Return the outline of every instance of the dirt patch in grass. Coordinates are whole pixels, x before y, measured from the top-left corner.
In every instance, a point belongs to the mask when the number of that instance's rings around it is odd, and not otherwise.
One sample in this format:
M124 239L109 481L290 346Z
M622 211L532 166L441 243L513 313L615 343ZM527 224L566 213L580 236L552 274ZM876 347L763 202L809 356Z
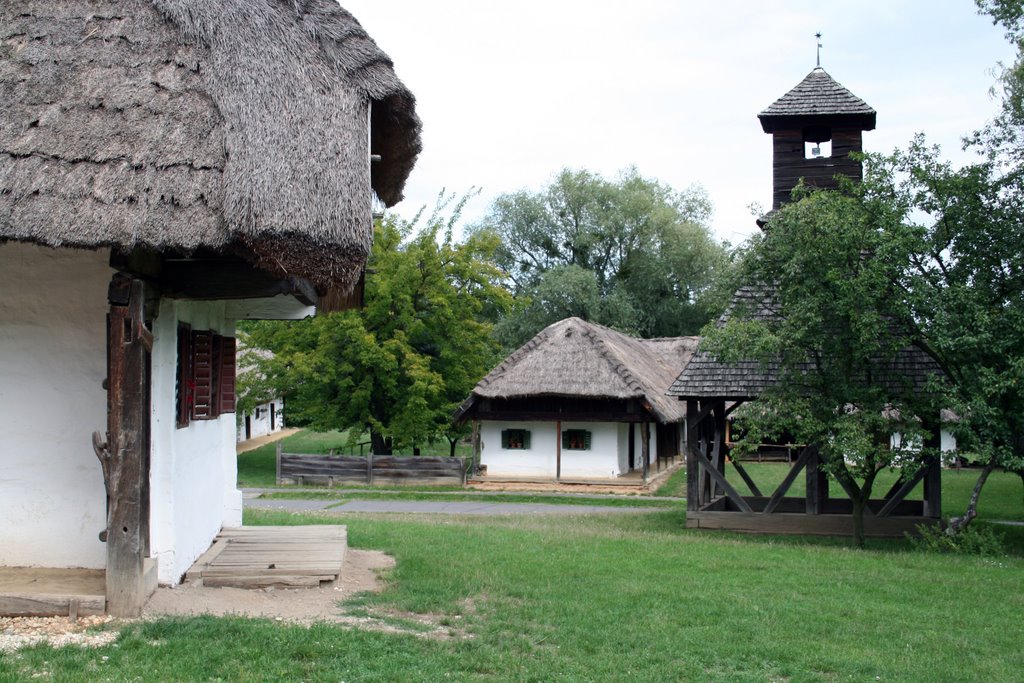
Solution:
M209 614L271 618L279 621L307 624L326 621L343 621L344 613L338 603L360 593L381 590L385 587L380 572L394 567L394 559L383 552L348 548L345 553L345 559L339 581L321 588L288 589L251 589L208 587L190 581L174 587L160 587L146 605L144 616L148 618L169 615L190 615Z

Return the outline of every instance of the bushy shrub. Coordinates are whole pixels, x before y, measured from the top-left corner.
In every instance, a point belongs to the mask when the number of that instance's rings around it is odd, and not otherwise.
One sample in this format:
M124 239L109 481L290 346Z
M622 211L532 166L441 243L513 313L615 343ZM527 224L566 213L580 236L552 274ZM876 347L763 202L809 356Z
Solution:
M937 526L921 525L917 527L918 536L907 535L912 547L919 551L997 557L1006 556L1005 537L989 526L975 524L969 526L958 533L952 534Z

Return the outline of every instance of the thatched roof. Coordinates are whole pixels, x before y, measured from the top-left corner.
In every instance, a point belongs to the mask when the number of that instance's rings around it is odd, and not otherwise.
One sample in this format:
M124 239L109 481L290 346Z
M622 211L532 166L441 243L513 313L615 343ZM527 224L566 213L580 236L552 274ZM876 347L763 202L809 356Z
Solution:
M672 379L687 362L697 346L697 337L638 339L599 325L572 317L550 325L508 357L477 384L471 395L456 414L457 418L470 410L478 400L488 398L525 398L542 396L595 399L638 399L662 424L681 421L685 415L683 404L666 396L666 391Z
M0 4L0 189L0 238L54 246L142 248L185 251L205 248L240 254L269 273L309 278L320 289L351 289L369 252L372 237L368 112L372 102L373 152L384 158L374 165L372 189L386 205L396 203L421 146L413 96L394 75L391 62L351 15L329 0L20 0Z
M813 70L797 85L757 115L765 133L805 126L819 119L839 122L865 130L875 129L876 113L874 109L835 80L820 66Z
M680 398L743 400L755 398L777 383L779 363L751 361L722 362L706 351L697 350L668 390L668 395ZM932 378L943 374L939 365L921 349L911 346L898 351L893 359L878 360L876 381L897 390L907 384L919 391L925 390ZM777 322L782 315L772 289L761 286L743 286L736 291L728 310L718 322L723 325L736 309L742 308L751 321Z

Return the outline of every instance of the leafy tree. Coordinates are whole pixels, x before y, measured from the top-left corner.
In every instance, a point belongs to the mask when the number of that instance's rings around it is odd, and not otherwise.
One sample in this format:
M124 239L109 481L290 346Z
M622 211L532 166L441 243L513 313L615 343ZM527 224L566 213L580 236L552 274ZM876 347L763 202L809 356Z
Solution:
M502 244L497 256L521 305L498 329L507 346L516 346L547 325L571 314L644 336L666 336L694 333L709 319L717 303L709 295L716 277L728 266L725 246L714 241L707 225L712 211L705 193L696 187L679 193L654 180L645 179L632 167L611 181L588 171L562 170L548 187L537 193L521 191L499 196L486 216L475 228L476 233L491 232L500 236Z
M389 213L375 227L375 237L367 273L364 308L288 323L257 323L249 326L250 343L274 352L272 357L263 360L255 377L280 389L287 398L290 419L317 429L350 429L352 441L368 430L375 454L390 454L394 448L426 443L445 435L453 452L460 433L451 425L450 414L498 358L487 315L506 310L512 298L500 283L501 273L492 261L499 242L489 233L472 234L463 244L454 242L451 231L462 206L458 204L451 218L443 219L438 208L421 231L415 232L416 219L408 223Z
M955 170L921 137L889 156L868 155L864 184L847 184L837 193L815 193L782 210L766 236L754 239L747 256L747 277L775 278L792 320L785 331L750 323L740 311L725 329L711 331L709 345L725 356L782 360L784 380L751 419L751 434L788 428L803 429L821 443L842 443L851 417L845 408L829 417L822 407L872 405L871 409L856 411L866 422L856 430L865 444L873 430L877 443L894 425L886 421L871 426L881 402L899 407L900 415L929 415L939 406L953 408L960 419L954 426L960 452L984 464L966 511L948 522L951 534L965 528L975 516L979 497L989 473L999 466L1024 475L1024 146L1024 4L1019 0L978 0L978 7L1006 29L1008 39L1018 48L1017 60L1001 71L1002 105L993 121L965 141L979 153L978 161ZM824 398L815 405L800 401L801 385L809 377L797 371L800 354L815 354L814 361L865 370L863 350L884 356L907 342L924 349L946 374L943 391L907 393L876 381L874 403L864 400L856 382L850 386L835 378L810 392ZM860 455L862 491L878 464L899 466L902 458L886 454ZM876 279L870 287L860 278L871 271ZM804 415L816 415L805 425ZM848 454L858 449L845 444ZM913 431L913 423L899 426Z
M846 489L853 503L854 543L864 545L863 515L879 470L889 467L912 469L918 465L907 450L924 442L923 425L913 417L939 414L937 395L924 391L900 371L900 355L914 339L897 321L902 312L891 290L900 273L901 249L878 227L873 209L855 196L838 192L811 192L800 201L784 206L770 222L767 234L752 239L743 262L743 273L752 293L746 306L740 297L725 326L706 329L703 347L725 361L758 360L773 367L778 381L737 417L745 445L790 439L817 447L824 468ZM904 436L895 447L889 439L895 431Z

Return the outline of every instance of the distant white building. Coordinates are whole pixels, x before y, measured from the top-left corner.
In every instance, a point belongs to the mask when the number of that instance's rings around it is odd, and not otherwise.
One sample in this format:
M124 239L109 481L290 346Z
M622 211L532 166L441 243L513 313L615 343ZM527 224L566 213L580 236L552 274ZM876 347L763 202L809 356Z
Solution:
M259 405L251 412L239 418L237 434L237 441L241 442L275 433L284 429L284 402L282 398L277 398Z
M681 451L686 405L665 395L672 378L686 363L697 346L697 337L638 339L573 316L548 326L507 358L480 382L455 414L456 421L478 421L480 462L488 477L534 478L560 481L614 479L633 472L644 475L659 463L673 460Z

